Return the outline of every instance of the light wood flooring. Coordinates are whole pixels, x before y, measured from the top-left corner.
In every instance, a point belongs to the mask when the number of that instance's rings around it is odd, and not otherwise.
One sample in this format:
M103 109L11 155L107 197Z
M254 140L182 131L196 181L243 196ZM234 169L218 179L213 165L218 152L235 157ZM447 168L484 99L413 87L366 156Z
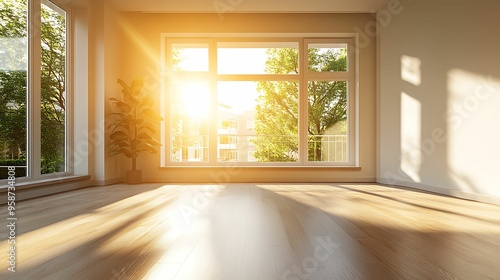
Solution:
M15 273L7 272L7 224L6 205L1 205L0 219L5 225L0 225L0 279L111 279L224 280L347 279L500 279L500 206L470 201L406 189L370 184L235 184L222 186L210 185L176 185L144 184L136 186L119 185L90 188L19 202L17 206L17 264Z

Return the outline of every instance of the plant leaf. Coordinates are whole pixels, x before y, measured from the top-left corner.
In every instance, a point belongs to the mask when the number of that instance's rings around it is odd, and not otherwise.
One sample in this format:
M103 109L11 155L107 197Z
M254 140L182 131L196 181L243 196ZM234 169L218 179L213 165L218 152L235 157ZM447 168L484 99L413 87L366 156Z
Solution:
M131 148L131 150L136 150L138 145L143 141L136 139L135 139L133 140L132 140L130 144Z
M123 93L127 92L128 93L130 92L130 88L123 80L119 79L118 78L117 83L118 83L122 86L123 90L122 91Z
M157 152L158 151L154 148L149 146L145 146L147 147L138 150L138 152L149 152L153 154L156 154Z
M123 124L115 124L111 125L114 126L111 132L111 134L120 129L124 129L121 131L125 131L123 132L128 133L130 130L128 126L129 125Z
M143 110L141 114L153 120L158 121L163 121L163 118L159 115L154 112L151 108L147 108Z
M130 145L128 143L124 142L120 142L116 144L121 148L130 147Z
M130 120L129 119L128 124L133 125L138 125L144 122L144 121L145 120L141 119L132 120L134 119Z
M139 95L142 89L144 82L143 83L142 79L134 79L132 82L130 89L130 94L134 97Z
M131 108L127 103L120 101L116 102L115 103L119 110L123 112L124 113L129 113L131 110Z
M141 103L141 106L145 106L150 107L154 105L154 100L151 96L147 95L149 96L146 96L142 99L140 103Z
M128 149L120 148L118 149L117 149L111 152L111 155L114 156L119 154L123 154L127 157L130 158L132 157L132 153Z
M128 103L132 107L137 107L139 103L139 100L133 96L129 93L124 93L123 95L124 101Z
M112 116L124 117L128 115L128 114L120 112L116 112L114 113L109 114Z
M110 135L110 139L115 140L113 141L118 141L127 140L129 138L127 134L125 132L121 131L116 131Z
M141 132L143 133L139 133L137 137L139 139L143 139L141 140L148 139L152 139L152 137L145 132Z
M138 127L139 131L146 130L150 131L153 135L154 134L156 133L156 129L154 125L150 123L144 123L144 124Z
M162 146L162 144L160 142L153 138L149 139L147 139L146 142L147 143L154 146Z

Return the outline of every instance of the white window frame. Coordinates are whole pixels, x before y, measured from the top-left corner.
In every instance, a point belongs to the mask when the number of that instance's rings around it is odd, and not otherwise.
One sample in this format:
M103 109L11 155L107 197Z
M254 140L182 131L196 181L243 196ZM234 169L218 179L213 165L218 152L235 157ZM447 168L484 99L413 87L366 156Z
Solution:
M72 49L71 30L71 12L69 7L59 4L55 1L45 0L40 0L40 10L42 3L55 11L60 11L65 13L66 29L66 43L65 66L65 90L66 88L65 99L66 103L65 110L65 167L66 171L47 174L41 174L41 166L39 171L35 175L39 174L40 179L56 178L65 176L74 175L74 168L72 150L70 147L73 147L73 115L72 81L71 60ZM35 156L39 156L38 161L41 164L41 146L40 149L40 153ZM41 37L39 42L37 42L37 46L41 46ZM39 87L37 90L38 94L42 93ZM38 139L42 138L40 133ZM40 83L37 84L40 88ZM41 76L39 72L38 76ZM41 57L39 57L40 61Z
M313 163L318 165L357 166L357 153L358 149L357 144L357 105L358 101L357 84L357 58L355 54L356 47L354 38L323 38L319 39L305 39L303 51L302 55L304 67L300 69L304 71L304 79L301 84L301 93L306 96L301 101L302 108L308 108L307 99L307 85L309 81L347 81L347 98L348 110L347 123L348 131L347 135L348 139L348 156L349 160L345 163L330 162L308 161L310 164ZM347 70L344 72L314 72L308 70L308 50L307 45L316 43L339 44L348 44ZM308 147L299 151L299 158L308 158ZM308 134L302 135L299 131L299 137L304 137L299 140L299 145L305 142L307 146L307 140ZM307 127L308 115L304 118L298 119L306 122L303 128L307 133ZM301 152L305 152L303 155Z
M71 11L69 7L60 4L56 1L44 0L28 0L28 28L27 32L28 36L28 58L27 91L27 139L26 158L27 168L25 177L16 178L16 183L27 183L60 178L73 175L74 171L73 157L71 148L73 141L72 137L73 109L72 86L71 57L72 42L71 37ZM41 174L41 47L41 14L42 4L56 11L64 11L66 23L66 44L65 69L66 73L65 80L66 85L65 128L65 167L66 171L46 174ZM5 185L8 179L1 179L0 185Z
M164 124L161 128L161 138L163 142L161 149L161 166L223 166L227 163L217 161L217 111L216 90L218 81L299 81L299 162L231 162L240 166L317 166L332 167L341 166L357 167L359 162L358 119L358 54L355 50L357 41L354 34L311 33L299 34L205 34L177 33L163 33L161 37L161 72L165 75L161 85L161 116L166 116ZM209 131L209 161L198 163L172 161L170 155L171 135L169 118L170 112L168 89L170 80L180 76L184 77L188 76L209 81L211 93ZM312 80L329 81L348 81L348 87L348 154L349 160L345 162L330 162L308 161L308 110L307 82ZM299 46L300 74L275 75L271 74L217 74L217 42L297 42ZM346 72L312 72L307 70L307 47L308 43L342 43L348 45L348 68ZM209 48L209 72L191 72L175 73L169 69L171 45L180 43L207 43Z

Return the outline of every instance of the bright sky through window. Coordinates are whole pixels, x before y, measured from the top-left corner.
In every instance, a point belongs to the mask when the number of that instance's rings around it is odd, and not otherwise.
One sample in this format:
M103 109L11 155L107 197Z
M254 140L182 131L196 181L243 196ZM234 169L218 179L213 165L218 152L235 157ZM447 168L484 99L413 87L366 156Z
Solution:
M184 82L175 83L174 87L175 91L178 95L179 99L179 106L178 110L184 114L192 118L199 119L205 119L208 117L209 107L209 93L208 84L204 82L198 81L188 81Z
M257 90L257 82L219 82L217 87L218 91L218 100L219 104L223 104L231 107L232 110L236 113L242 113L245 111L255 110L254 109L256 105L256 100L259 94Z
M267 48L218 48L218 74L265 74L265 64L268 57L266 53ZM255 82L224 82L219 84L217 90L219 103L231 106L232 110L242 113L244 111L253 109L258 95ZM175 90L180 94L183 106L180 110L191 116L199 118L208 116L208 85L204 83L198 82L187 81L183 83L178 83ZM180 60L177 65L178 69L182 71L190 71L199 72L208 70L208 48L177 48Z
M179 51L179 60L176 65L179 70L184 71L193 71L197 72L208 71L209 67L208 60L209 62L208 55L208 48L174 48L174 51Z
M218 48L218 74L265 74L265 64L267 59L266 48Z

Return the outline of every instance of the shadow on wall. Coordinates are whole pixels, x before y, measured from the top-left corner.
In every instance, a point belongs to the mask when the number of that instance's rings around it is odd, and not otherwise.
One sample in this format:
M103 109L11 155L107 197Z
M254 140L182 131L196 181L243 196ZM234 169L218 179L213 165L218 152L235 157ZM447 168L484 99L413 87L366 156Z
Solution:
M492 77L471 73L463 70L453 69L446 72L446 88L434 76L429 84L426 79L420 80L420 59L403 56L401 60L401 77L404 91L400 94L400 115L401 119L400 136L400 147L401 151L400 166L400 173L393 179L431 185L438 185L449 186L461 192L473 194L484 194L500 197L500 189L493 187L500 185L500 177L496 169L498 165L497 161L500 156L500 131L494 127L500 122L500 114L497 109L500 102L500 80ZM428 94L433 92L442 92L444 94ZM440 85L441 89L436 91L436 85ZM408 60L412 61L409 66Z
M500 156L500 132L497 128L500 121L500 99L500 73L497 63L500 37L491 35L496 33L497 19L496 11L500 6L498 1L486 0L479 5L466 1L442 0L438 4L425 1L413 2L381 32L381 133L381 177L395 182L416 186L429 186L439 188L448 193L468 193L500 198L500 174L497 160Z
M487 194L500 197L500 175L498 171L498 160L500 156L500 130L498 129L500 121L500 113L498 109L500 104L500 79L491 75L478 74L458 69L451 69L448 74L448 96L449 110L447 116L449 127L447 134L447 143L449 167L449 175L454 184L462 191L483 194Z

